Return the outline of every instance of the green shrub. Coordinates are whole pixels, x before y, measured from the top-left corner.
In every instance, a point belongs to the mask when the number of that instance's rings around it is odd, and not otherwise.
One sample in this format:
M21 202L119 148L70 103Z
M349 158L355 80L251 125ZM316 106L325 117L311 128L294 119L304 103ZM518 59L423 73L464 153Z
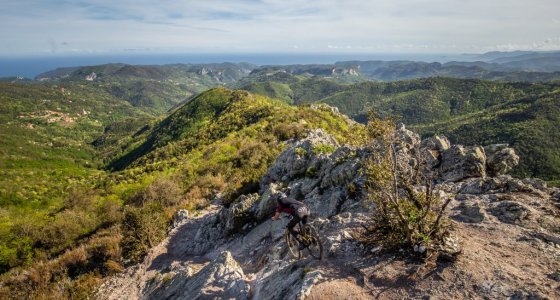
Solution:
M419 193L414 190L414 186L420 183L419 165L410 166L407 162L403 163L398 161L396 148L397 138L394 121L390 120L383 120L370 115L368 126L368 131L371 138L371 156L365 168L369 197L376 205L375 210L364 234L363 241L376 246L380 245L387 249L402 248L410 251L415 247L421 246L426 248L429 257L436 257L440 246L449 232L450 226L447 217L443 217L444 210L451 199L442 204L440 199L434 196L431 188L430 179L426 179L426 189L425 193Z
M333 153L336 149L337 148L333 146L328 144L324 144L320 143L322 144L317 144L313 145L313 151L312 149L313 154L318 155L324 154L328 154Z
M300 147L296 147L294 150L294 151L298 156L303 157L307 155L307 150L304 150L306 149Z
M281 141L283 141L296 138L302 138L305 134L305 128L302 124L296 123L282 123L274 127L272 133Z
M142 259L149 249L156 245L165 238L169 221L160 203L151 202L142 207L126 207L122 227L123 238L121 244L124 258L134 262L138 262Z
M311 166L306 169L305 176L308 177L314 177L316 176L318 171L316 167Z

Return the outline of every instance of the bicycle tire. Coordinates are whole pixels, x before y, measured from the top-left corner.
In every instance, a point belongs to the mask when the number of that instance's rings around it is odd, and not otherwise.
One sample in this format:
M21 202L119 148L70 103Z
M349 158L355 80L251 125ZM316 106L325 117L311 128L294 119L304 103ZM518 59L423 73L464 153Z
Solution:
M321 260L323 255L323 247L318 235L314 229L310 226L306 226L305 234L308 236L309 243L306 246L307 249L309 254L316 259Z
M301 252L299 249L298 241L295 239L293 237L289 231L290 230L286 230L285 233L285 240L288 250L289 253L294 257L298 259L302 258L301 257Z

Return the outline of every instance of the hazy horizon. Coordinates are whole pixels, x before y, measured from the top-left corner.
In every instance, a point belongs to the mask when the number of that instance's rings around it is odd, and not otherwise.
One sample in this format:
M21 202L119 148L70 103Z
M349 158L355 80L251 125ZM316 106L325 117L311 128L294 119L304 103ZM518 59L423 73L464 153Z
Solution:
M383 53L304 53L300 54L296 53L119 53L115 54L81 54L67 55L63 54L30 56L0 56L0 77L20 76L29 78L33 78L41 73L63 67L71 67L97 65L112 63L120 63L142 65L189 64L222 63L226 62L237 63L249 63L257 65L319 64L330 64L340 61L358 60L362 61L369 60L410 60L432 62L444 62L459 58L467 58L467 55L438 54Z

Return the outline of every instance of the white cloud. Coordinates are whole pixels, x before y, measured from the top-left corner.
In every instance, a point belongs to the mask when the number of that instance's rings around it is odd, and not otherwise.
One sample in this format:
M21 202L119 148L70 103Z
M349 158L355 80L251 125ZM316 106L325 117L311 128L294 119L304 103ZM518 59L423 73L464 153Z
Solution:
M279 52L297 49L299 51L343 51L354 52L367 51L470 52L477 49L487 50L524 48L554 50L560 48L556 37L549 42L539 42L555 36L560 32L560 21L557 16L560 4L557 0L497 0L493 1L481 0L462 1L454 0L395 0L391 1L325 0L252 0L248 1L234 0L185 1L111 0L4 0L0 12L0 39L11 46L0 49L0 51L35 52L70 51L59 43L65 41L75 49L88 49L98 51L129 48L156 48L171 51L203 51L226 52L233 50Z

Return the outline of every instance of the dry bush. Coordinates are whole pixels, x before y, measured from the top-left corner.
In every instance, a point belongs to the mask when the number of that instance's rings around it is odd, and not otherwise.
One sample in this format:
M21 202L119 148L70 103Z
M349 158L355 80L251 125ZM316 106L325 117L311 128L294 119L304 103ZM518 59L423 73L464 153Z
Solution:
M103 227L107 227L121 222L123 217L122 205L118 201L111 199L107 199L99 206L97 210L97 214L99 217L99 221Z
M272 133L281 141L283 141L295 138L301 138L305 136L306 131L304 125L297 123L281 123L273 128Z
M442 203L441 199L434 196L431 187L431 179L423 177L419 170L422 164L418 155L412 160L401 156L395 123L389 119L384 120L370 115L367 129L371 140L371 156L365 168L370 199L376 204L376 208L362 238L363 242L389 249L402 248L409 250L414 250L428 256L437 255L438 248L443 242L444 237L448 235L450 227L447 218L442 216L449 200ZM425 186L425 192L417 192L416 188L423 182ZM418 154L417 149L412 149L411 154Z
M5 274L0 277L0 295L10 295L10 299L85 299L90 298L95 287L99 285L102 275L112 274L124 270L119 263L120 259L120 244L121 236L118 227L112 227L100 231L90 238L83 241L81 246L68 250L57 258L50 260L38 261L32 266L23 271L15 269Z
M209 202L208 198L209 199L212 195L214 193L212 189L196 186L189 190L186 195L181 205L184 208L192 211L207 206Z
M75 280L71 281L66 285L64 298L69 299L92 299L96 287L100 285L103 279L97 274L88 273L83 275L79 277Z
M80 274L82 274L88 271L88 262L89 256L88 252L84 246L81 246L77 248L66 252L58 260L59 264L58 268L62 269L67 270L67 272L70 277L74 277Z
M119 263L115 261L111 260L107 260L104 264L105 269L107 270L107 274L110 275L123 272L124 271L124 267Z
M195 186L202 187L206 188L210 190L214 193L217 193L223 191L227 185L227 183L225 177L220 173L215 174L211 173L207 173L196 180L196 182L192 185Z
M177 181L170 178L157 177L146 189L145 192L146 201L151 201L162 204L164 206L169 206L176 205L181 199L182 191Z
M126 204L133 205L141 207L150 203L157 203L166 206L170 206L177 205L181 201L182 191L177 179L172 178L158 177L143 190L138 192L128 199L127 198Z
M85 188L79 186L75 186L68 189L68 194L64 200L63 205L63 209L91 209L93 202L93 195L87 192Z

